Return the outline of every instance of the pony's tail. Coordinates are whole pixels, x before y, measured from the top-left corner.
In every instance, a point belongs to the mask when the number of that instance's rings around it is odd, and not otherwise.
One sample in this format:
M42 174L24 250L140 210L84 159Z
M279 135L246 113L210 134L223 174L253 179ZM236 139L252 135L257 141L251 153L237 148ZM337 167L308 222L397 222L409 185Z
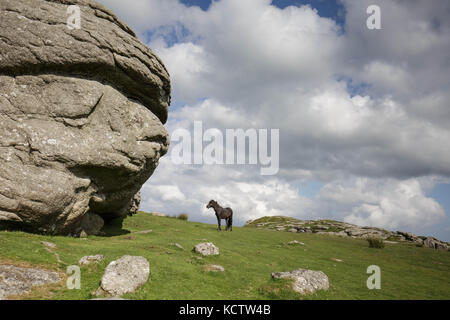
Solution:
M233 214L233 211L230 207L231 215L229 219L229 229L230 227L232 231Z

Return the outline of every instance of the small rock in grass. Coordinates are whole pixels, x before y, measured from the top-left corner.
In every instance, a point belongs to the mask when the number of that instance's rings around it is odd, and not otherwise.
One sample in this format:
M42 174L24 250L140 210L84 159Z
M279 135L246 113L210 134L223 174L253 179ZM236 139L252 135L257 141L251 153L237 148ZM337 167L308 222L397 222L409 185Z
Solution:
M106 298L99 298L89 299L92 300L127 300L119 297L108 297Z
M90 256L85 256L80 259L78 263L80 265L87 265L91 263L98 262L102 261L104 258L104 256L100 254L96 255Z
M210 242L207 242L198 244L194 247L194 251L204 256L213 255L219 255L219 248L214 245L214 244Z
M152 214L153 216L166 217L166 214L161 213L157 212L153 212Z
M138 256L133 256L125 255L119 259L110 263L107 267L102 277L100 287L97 294L101 294L105 293L114 296L120 296L124 294L134 292L139 287L143 285L147 282L150 272L150 266L148 261L144 257Z
M145 230L141 231L135 232L135 234L147 234L152 232L152 230Z
M293 290L301 294L310 294L315 292L318 290L328 290L329 286L329 282L328 278L324 272L320 271L316 271L304 269L299 269L289 272L278 272L272 273L272 278L276 279L285 278L289 278L294 280L293 286Z
M289 245L295 245L299 244L301 245L305 245L305 243L295 240L288 242Z
M80 238L85 239L89 236L88 235L84 230L82 230L79 236Z
M42 244L48 248L52 249L56 249L57 247L57 245L53 243L44 241L41 241Z
M207 272L223 272L225 271L224 267L220 266L221 265L217 265L209 264L211 265L207 265L205 268Z

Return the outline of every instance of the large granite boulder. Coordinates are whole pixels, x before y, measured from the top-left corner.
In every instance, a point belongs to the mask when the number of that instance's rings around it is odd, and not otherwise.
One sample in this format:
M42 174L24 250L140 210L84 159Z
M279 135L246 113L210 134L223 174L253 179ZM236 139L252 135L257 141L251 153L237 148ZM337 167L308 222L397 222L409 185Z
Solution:
M170 84L169 75L160 59L136 37L132 31L104 7L90 0L0 0L0 227L18 226L27 230L57 234L96 233L104 221L136 212L140 201L139 190L158 165L159 158L167 152L169 141L168 135L163 125L166 121L170 99ZM67 28L68 5L78 5L81 12L81 29Z

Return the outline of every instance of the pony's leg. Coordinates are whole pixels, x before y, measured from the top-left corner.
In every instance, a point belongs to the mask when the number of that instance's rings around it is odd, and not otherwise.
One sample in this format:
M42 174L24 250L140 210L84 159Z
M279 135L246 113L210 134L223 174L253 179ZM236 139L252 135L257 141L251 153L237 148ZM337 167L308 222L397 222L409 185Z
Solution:
M217 218L218 222L218 231L221 231L221 219L219 218Z

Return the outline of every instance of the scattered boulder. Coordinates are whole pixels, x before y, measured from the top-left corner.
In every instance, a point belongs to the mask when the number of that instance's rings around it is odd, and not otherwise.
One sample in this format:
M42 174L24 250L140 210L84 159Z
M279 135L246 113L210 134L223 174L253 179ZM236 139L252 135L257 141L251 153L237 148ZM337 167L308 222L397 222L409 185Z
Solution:
M305 243L295 240L288 242L288 245L305 245Z
M208 272L223 272L225 271L224 267L223 267L219 265L210 264L205 267L205 270Z
M348 235L354 238L358 238L362 239L373 238L385 239L389 238L392 234L392 232L385 230L377 228L361 227L356 226L346 229L345 231Z
M329 286L329 282L328 278L324 272L320 271L316 271L305 269L299 269L289 272L276 272L272 273L272 279L288 278L294 280L293 286L293 290L301 294L311 294L319 290L328 290Z
M298 233L296 232L299 231L295 228L291 228L287 231L290 232Z
M397 231L397 234L403 237L405 240L412 241L416 238L417 238L417 236L409 232L407 232Z
M424 240L423 239L423 244L425 247L434 249L439 250L448 250L449 248L448 244L446 243L431 237L429 237Z
M120 296L124 294L133 292L138 288L147 282L150 272L150 266L148 261L144 257L138 256L133 256L125 255L119 259L111 262L107 267L102 277L100 287L98 293L100 294L105 293L114 296Z
M344 231L341 231L337 232L327 232L328 235L336 236L341 237L348 237L348 234Z
M104 256L100 254L97 255L85 256L80 259L78 263L79 265L84 266L82 265L87 265L92 263L96 263L102 261L104 258Z
M147 234L152 232L151 228L150 230L144 230L136 232L134 233L137 234Z
M194 251L204 256L215 255L219 255L219 248L214 245L214 244L210 242L207 242L198 244L194 247Z
M18 228L28 231L51 234L95 235L103 223L115 218L123 218L136 212L139 205L139 191L157 167L159 160L168 150L169 138L163 125L167 120L171 89L169 75L161 60L136 36L134 32L105 7L91 0L1 0L0 5L0 179L1 186L0 207L0 228ZM67 9L70 4L78 4L82 13L82 28L70 30L67 26Z
M50 253L54 254L57 260L57 262L61 263L63 261L60 258L59 254L54 251L56 248L57 250L57 245L51 242L43 241L40 242L45 246L45 250Z
M423 241L423 245L426 247L434 249L436 248L436 243L433 238L428 238Z
M81 231L78 236L78 237L84 239L82 240L87 240L85 239L89 236L88 235L84 230L81 230Z
M50 271L33 268L27 268L10 265L0 265L0 300L4 300L11 296L20 295L28 293L33 287L53 283L57 283L61 281L61 278L57 272Z
M315 232L315 234L326 235L332 236L345 237L349 237L349 236L346 232L342 231L338 232L326 231L318 231L320 232Z
M57 245L51 242L43 241L40 242L46 247L50 249L56 249L57 247Z
M99 298L89 299L92 300L109 300L113 301L118 300L127 300L119 297L107 297L105 298Z
M150 214L154 215L152 216L166 217L167 215L163 213L155 212L154 212Z

